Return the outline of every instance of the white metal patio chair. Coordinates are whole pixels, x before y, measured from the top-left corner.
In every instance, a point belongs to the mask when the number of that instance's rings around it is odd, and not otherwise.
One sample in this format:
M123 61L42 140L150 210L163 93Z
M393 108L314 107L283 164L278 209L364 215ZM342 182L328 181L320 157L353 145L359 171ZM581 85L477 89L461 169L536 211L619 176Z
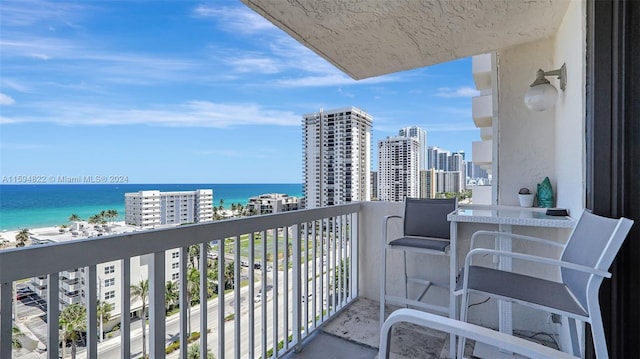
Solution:
M450 251L455 250L450 247L450 224L447 219L447 215L457 209L457 199L422 199L406 198L404 216L385 216L383 223L383 234L384 244L382 252L382 269L380 286L381 290L380 299L380 325L385 321L385 302L391 302L407 306L411 306L452 316L455 315L455 306L452 301L446 307L423 302L423 298L429 289L434 286L440 286L449 289L455 285L455 278L450 278L449 283L436 283L432 281L407 276L407 252L441 255L448 256ZM405 293L404 297L391 295L386 293L386 271L387 251L390 249L402 250L404 261L404 277ZM403 232L402 237L389 241L387 228L390 219L403 218ZM409 282L424 286L424 288L415 299L409 298L408 293ZM452 291L450 290L450 300Z
M460 336L475 340L477 342L481 342L507 350L526 357L540 359L577 359L574 356L537 343L513 336L480 326L433 314L412 309L402 308L393 312L383 324L380 335L379 350L379 359L388 359L391 345L391 334L393 325L403 322L415 324L448 333L453 337Z
M599 303L598 292L603 279L612 277L608 269L632 226L634 221L626 218L612 219L596 215L585 210L581 216L565 244L534 237L497 232L478 231L471 237L471 251L467 254L461 284L462 302L460 319L467 322L469 292L477 292L497 299L510 301L567 317L569 325L573 354L581 357L581 349L578 343L576 320L584 321L591 324L591 332L597 358L608 358L608 354ZM554 266L559 270L559 281L547 280L528 275L500 270L473 264L473 258L488 255L504 257ZM562 248L562 253L559 259L483 248L475 248L475 241L482 236L509 238ZM460 357L464 344L464 338L458 344L458 354Z

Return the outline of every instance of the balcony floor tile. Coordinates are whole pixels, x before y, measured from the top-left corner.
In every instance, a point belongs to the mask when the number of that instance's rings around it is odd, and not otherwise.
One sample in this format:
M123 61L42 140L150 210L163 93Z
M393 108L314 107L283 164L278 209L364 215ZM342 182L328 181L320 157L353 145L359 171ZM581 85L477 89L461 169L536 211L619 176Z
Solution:
M313 336L307 344L303 346L303 350L298 353L291 353L285 358L290 359L317 359L338 358L361 359L372 359L377 358L378 350L373 348L322 332Z
M303 359L312 358L377 358L377 351L379 343L379 302L361 298L357 300L331 321L324 326L322 332L305 345L303 351L290 357ZM390 358L395 359L424 358L443 358L448 357L448 334L409 324L399 324L394 327L392 337L391 353ZM396 308L390 308L386 311L389 313Z

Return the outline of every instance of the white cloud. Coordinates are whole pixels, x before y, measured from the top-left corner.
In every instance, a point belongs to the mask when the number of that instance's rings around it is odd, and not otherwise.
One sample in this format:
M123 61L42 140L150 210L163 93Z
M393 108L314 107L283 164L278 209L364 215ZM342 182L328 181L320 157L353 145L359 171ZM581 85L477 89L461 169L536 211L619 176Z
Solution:
M5 124L9 124L18 123L19 121L14 120L14 119L3 116L0 116L0 124L7 125Z
M71 24L71 19L75 19L81 14L83 10L89 7L85 4L55 1L57 2L30 0L21 0L17 1L3 0L3 4L0 8L0 16L4 24L8 26L28 26L36 24L40 25L45 21L51 20L57 23L66 23Z
M51 58L47 55L43 54L31 54L30 56L37 59L48 60Z
M0 87L9 88L19 92L26 93L31 91L31 88L25 84L21 82L6 78L1 78L0 81Z
M86 105L75 103L40 103L36 105L38 116L27 117L2 118L3 123L47 122L62 125L87 126L139 125L175 127L229 128L233 127L262 125L275 126L300 126L301 117L293 112L265 108L255 103L239 103L227 104L204 101L190 101L181 104L156 106L150 109L116 109L108 107Z
M240 73L251 72L257 72L267 74L272 74L280 72L281 68L281 64L275 59L266 57L261 58L259 57L247 57L243 58L233 58L228 60L228 64L234 67L235 71Z
M480 92L470 87L460 87L455 89L453 88L443 87L437 89L435 96L446 98L460 98L478 96Z
M221 29L231 32L237 32L247 34L251 34L269 30L276 29L276 27L262 17L245 7L217 7L201 5L194 9L194 14L199 17L213 18L217 21Z
M338 88L337 92L341 95L345 97L352 98L356 97L354 95L354 94L343 90L342 88Z
M5 94L1 93L0 94L0 105L13 105L15 102L15 100L11 97Z

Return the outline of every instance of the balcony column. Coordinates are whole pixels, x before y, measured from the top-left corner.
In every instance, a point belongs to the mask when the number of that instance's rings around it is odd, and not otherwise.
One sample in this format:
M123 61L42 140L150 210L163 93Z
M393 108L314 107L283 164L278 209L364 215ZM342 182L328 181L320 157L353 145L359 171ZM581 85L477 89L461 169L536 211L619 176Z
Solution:
M130 258L125 258L121 260L121 313L121 349L120 347L121 358L128 358L131 356L130 351L130 298Z
M207 258L208 254L208 242L200 243L200 255L199 259L200 275L200 327L200 348L201 358L206 358L207 348L207 320L208 314L207 310L208 290L208 280L207 276L208 268Z
M4 358L5 357L10 358L12 349L11 345L12 331L12 310L2 310L0 313L0 357ZM13 281L1 283L0 294L0 308L12 308L12 302L14 297L13 290Z
M149 266L149 352L151 358L160 359L165 359L165 339L166 335L165 308L165 250L151 254L151 262ZM144 312L140 320L145 320Z
M293 333L293 338L295 345L295 352L299 352L302 350L301 343L301 302L300 304L301 295L300 291L302 283L301 278L301 260L300 237L300 225L293 225L293 242L292 249L293 253L292 274L293 276L292 281L293 317L292 327Z
M87 279L85 303L87 312L87 326L86 330L87 336L87 357L91 359L97 358L97 344L98 340L97 331L97 284L98 286L97 279L96 265L93 265L86 267Z
M48 276L47 291L47 323L58 323L59 321L60 308L59 295L59 273L53 273ZM47 344L48 352L51 358L58 358L59 352L59 329L58 325L47 325ZM5 357L4 352L0 351L0 357ZM3 307L4 303L2 303Z
M189 313L190 309L189 295L187 289L188 275L187 277L188 269L187 259L188 257L188 247L180 247L179 254L179 293L180 326L180 336L179 340L180 344L180 348L187 348L188 344L188 340L190 325L189 321L190 317ZM180 359L187 359L187 350L181 349L180 352Z
M220 239L218 243L218 273L216 273L218 280L218 336L218 351L217 358L221 359L225 359L225 282L224 274L225 266L225 255L224 251L225 247L225 239ZM234 300L238 300L239 297L235 297ZM203 352L205 356L206 358L206 353Z

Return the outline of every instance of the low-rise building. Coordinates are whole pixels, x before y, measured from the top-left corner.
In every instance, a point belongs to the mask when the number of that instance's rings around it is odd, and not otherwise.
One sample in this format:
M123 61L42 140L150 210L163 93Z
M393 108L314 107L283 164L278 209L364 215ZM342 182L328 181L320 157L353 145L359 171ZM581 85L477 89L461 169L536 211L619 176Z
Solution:
M156 190L149 190L130 193L125 193L125 223L141 227L154 227L160 225L204 222L213 220L213 189L199 189L194 191L181 191L163 192Z
M254 197L249 198L249 201L246 206L248 213L253 214L268 214L296 210L300 208L300 199L296 197L293 197L286 194L280 194L273 193L269 194L264 194Z
M103 329L108 330L120 321L121 311L121 299L122 295L121 284L122 276L121 261L112 261L96 264L97 288L98 300L111 304L111 321L105 325ZM59 273L59 309L63 310L68 305L86 303L88 276L87 268L71 268ZM149 255L130 258L130 284L135 285L148 278ZM179 280L179 249L165 251L165 277L167 282ZM74 240L79 236L70 231L65 233L52 235L48 234L36 234L31 237L34 245ZM47 291L48 283L47 276L38 276L30 279L26 286L43 299L47 299ZM141 316L142 304L140 300L131 302L130 316L137 317ZM111 226L113 234L135 231L135 227L123 225Z

